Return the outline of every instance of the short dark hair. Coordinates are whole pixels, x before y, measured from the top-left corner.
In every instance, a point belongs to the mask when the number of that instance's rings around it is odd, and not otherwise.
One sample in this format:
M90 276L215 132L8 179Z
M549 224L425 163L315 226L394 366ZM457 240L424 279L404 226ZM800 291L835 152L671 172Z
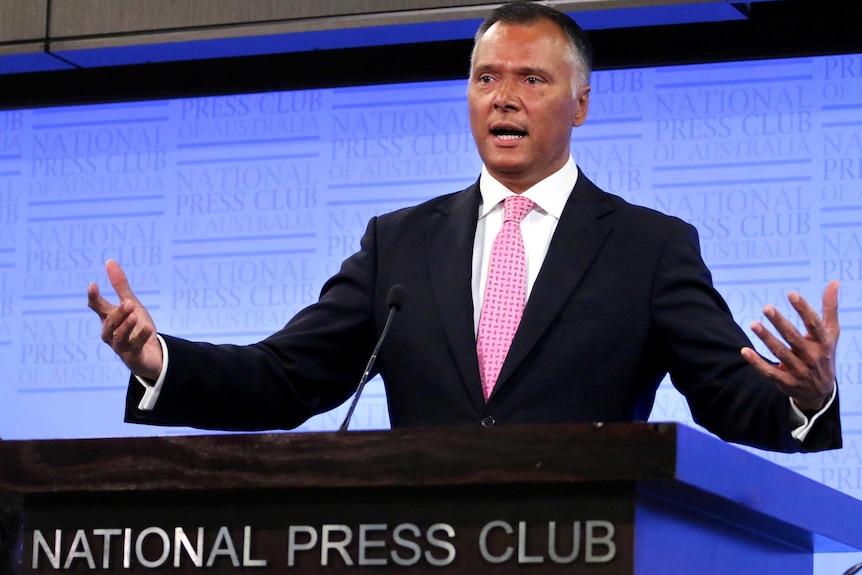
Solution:
M592 47L588 38L579 25L568 15L552 8L536 2L521 0L505 4L492 11L479 27L474 38L474 46L489 29L496 23L500 22L508 24L530 25L545 20L553 22L561 29L569 41L574 59L573 64L581 70L583 84L589 84L592 67Z

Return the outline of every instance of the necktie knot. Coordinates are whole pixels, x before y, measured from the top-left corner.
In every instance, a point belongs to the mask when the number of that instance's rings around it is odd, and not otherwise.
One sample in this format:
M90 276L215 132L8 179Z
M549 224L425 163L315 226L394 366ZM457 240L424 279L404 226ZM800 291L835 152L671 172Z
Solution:
M512 221L519 224L534 206L534 202L528 198L518 195L512 195L504 198L504 222Z

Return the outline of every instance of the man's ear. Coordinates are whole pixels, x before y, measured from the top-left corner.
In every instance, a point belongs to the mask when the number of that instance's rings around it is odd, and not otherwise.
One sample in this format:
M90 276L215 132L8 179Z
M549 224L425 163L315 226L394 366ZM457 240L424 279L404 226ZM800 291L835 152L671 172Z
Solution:
M579 87L577 95L576 94L577 108L572 122L573 127L577 127L583 124L587 117L589 104L590 86L588 85Z

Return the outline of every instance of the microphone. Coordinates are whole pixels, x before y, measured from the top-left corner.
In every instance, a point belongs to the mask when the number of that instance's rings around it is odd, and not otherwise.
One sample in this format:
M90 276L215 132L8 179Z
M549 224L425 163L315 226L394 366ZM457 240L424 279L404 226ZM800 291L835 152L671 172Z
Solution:
M387 334L396 311L400 310L403 304L405 297L405 289L403 285L395 284L389 290L387 301L389 312L384 327L362 375L347 414L338 431L346 431L363 389L367 381L370 372L377 358L378 353Z

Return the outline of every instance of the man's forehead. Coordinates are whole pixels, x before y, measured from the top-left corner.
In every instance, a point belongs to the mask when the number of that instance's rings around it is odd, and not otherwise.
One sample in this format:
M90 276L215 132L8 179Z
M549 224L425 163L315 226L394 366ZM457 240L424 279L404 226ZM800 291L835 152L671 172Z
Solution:
M490 65L495 63L485 59L491 56L494 60L500 56L500 47L504 48L512 44L517 45L518 50L506 52L507 57L514 58L521 61L528 60L533 53L531 49L535 47L540 52L542 48L554 46L564 51L568 48L562 32L553 22L546 20L541 20L529 24L497 22L488 29L477 41L473 51L472 66L476 68ZM543 62L547 57L547 53L542 54L536 53L536 59L529 65L539 68L543 68L550 62ZM552 30L556 30L556 36Z
M554 30L558 35L562 36L563 32L556 23L547 19L538 19L530 22L519 22L497 21L486 30L479 38L480 42L486 38L493 37L512 30L541 30L545 35Z

